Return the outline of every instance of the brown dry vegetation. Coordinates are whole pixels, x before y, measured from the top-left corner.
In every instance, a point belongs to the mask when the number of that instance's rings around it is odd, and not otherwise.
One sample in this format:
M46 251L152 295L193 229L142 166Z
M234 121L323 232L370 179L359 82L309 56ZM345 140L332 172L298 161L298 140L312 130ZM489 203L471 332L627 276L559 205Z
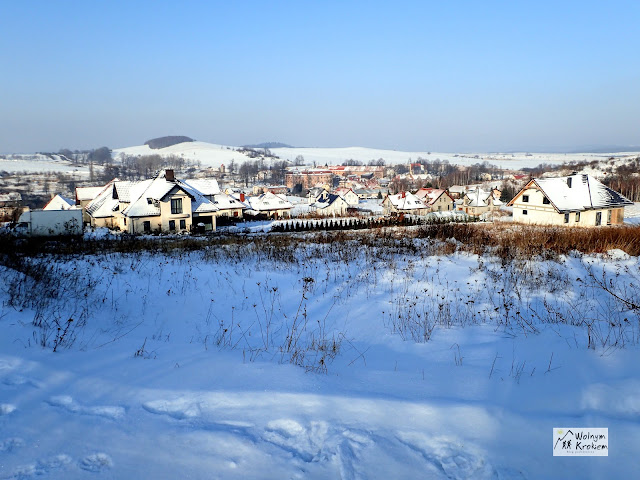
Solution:
M178 254L182 251L206 250L210 252L218 250L242 252L250 251L259 252L274 259L291 257L297 247L316 244L332 244L336 249L358 247L384 249L397 253L449 254L458 251L495 255L505 260L517 258L536 257L548 258L576 251L587 254L604 253L613 249L619 249L634 257L640 255L640 226L630 226L598 228L543 227L502 224L475 223L469 224L449 223L416 227L383 227L361 230L343 230L319 232L217 235L204 237L174 237L170 236L148 237L123 236L110 240L51 239L0 237L0 252L30 256L44 253L61 254L87 254L151 252L169 254ZM424 240L433 240L426 245Z

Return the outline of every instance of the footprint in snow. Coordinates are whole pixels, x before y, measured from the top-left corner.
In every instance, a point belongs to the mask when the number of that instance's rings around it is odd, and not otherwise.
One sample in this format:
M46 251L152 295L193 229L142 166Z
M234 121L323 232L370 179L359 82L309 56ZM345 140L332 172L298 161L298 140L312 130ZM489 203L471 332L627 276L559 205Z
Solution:
M356 466L362 449L372 444L370 437L364 433L359 433L348 429L331 427L327 422L315 421L310 422L308 426L304 426L292 419L278 419L268 423L262 436L264 440L290 453L294 458L298 458L306 462L332 462L337 461L341 476L345 480L357 478L357 470Z
M89 455L80 460L79 464L80 468L87 471L94 472L99 472L103 470L107 469L113 466L113 462L110 456L105 453L94 453L96 454Z
M125 412L125 408L118 406L85 406L78 403L71 396L55 396L50 398L47 402L51 406L63 408L69 412L74 413L104 417L116 420L124 416Z
M30 386L36 388L41 388L41 383L37 380L19 375L12 375L4 379L3 384L10 386L25 386L23 385Z
M477 479L490 480L499 478L499 474L487 461L483 454L473 445L464 445L454 439L429 437L421 433L413 432L402 432L397 435L399 441L419 454L430 464L431 468L451 479Z
M64 468L69 465L72 461L71 457L65 454L61 454L39 460L35 463L20 466L13 470L9 477L1 477L4 478L15 480L38 476L45 476L45 477L54 471Z

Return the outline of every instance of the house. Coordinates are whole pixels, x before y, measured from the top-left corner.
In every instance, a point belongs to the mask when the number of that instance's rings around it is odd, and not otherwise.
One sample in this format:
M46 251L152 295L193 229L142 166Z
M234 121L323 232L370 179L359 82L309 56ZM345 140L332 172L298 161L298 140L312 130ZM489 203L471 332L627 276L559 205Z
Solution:
M284 196L274 194L270 192L268 192L256 197L246 197L249 207L246 213L255 216L266 216L270 218L290 218L293 205Z
M62 196L58 194L54 195L50 200L43 208L43 210L64 210L75 209L76 205L74 200Z
M243 218L243 211L248 207L243 203L244 199L237 199L233 196L221 191L218 184L217 180L210 178L203 179L188 179L184 181L199 192L216 206L219 210L214 214L218 217L226 217L239 219Z
M22 203L22 195L18 192L0 193L0 221L16 221L24 210Z
M349 188L337 188L333 193L342 197L349 205L353 207L357 207L359 202L360 198L354 191L353 189Z
M627 198L607 187L594 178L586 174L574 174L566 177L546 178L535 178L529 181L525 186L507 205L513 206L513 221L531 224L585 226L618 225L623 223L625 206L634 205Z
M475 188L477 189L468 191L464 194L462 204L458 203L458 210L474 216L478 216L488 212L491 212L499 209L504 204L499 200L495 199L491 191L486 191L480 188Z
M76 205L78 205L83 212L83 224L90 224L90 218L86 210L87 205L103 190L104 186L94 186L92 187L76 187L75 191L75 195Z
M429 211L429 207L424 204L421 200L411 193L404 191L394 195L387 195L382 202L385 215L393 215L403 213L417 215L426 215Z
M316 201L310 205L311 209L317 214L325 216L334 215L345 215L351 206L342 196L335 194L329 193L325 191L317 197Z
M186 183L175 178L173 170L167 170L158 174L155 178L137 183L130 188L130 198L131 202L122 212L122 229L130 233L169 232L187 232L196 226L206 231L215 230L216 226L215 218L218 208L200 192Z
M425 188L421 188L415 194L421 201L427 205L432 212L439 211L451 211L455 209L455 200L443 189Z

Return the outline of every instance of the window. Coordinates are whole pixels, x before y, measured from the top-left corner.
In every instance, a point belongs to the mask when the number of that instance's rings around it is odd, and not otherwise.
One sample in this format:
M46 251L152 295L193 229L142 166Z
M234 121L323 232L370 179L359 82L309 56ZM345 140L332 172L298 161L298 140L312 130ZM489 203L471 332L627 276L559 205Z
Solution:
M597 226L601 225L601 222L602 212L597 212L596 214L595 225Z
M171 230L171 231L175 230L175 222L174 220L170 220L169 223L169 230Z
M144 221L143 224L143 231L147 233L151 231L150 225L150 221Z
M611 225L612 215L612 210L608 210L607 213L607 225Z
M527 195L523 195L522 200L523 202L528 203L529 201L529 196Z
M565 213L564 216L564 223L569 223L569 221L570 213Z
M171 213L174 214L181 214L182 212L182 201L181 197L176 199L171 199Z
M180 221L180 229L186 229L186 220L182 219Z
M528 215L528 211L527 210L523 210L522 213L524 215Z
M580 212L576 212L575 217L575 222L579 222L580 220Z
M543 196L543 204L550 204L550 200L545 196L544 198Z

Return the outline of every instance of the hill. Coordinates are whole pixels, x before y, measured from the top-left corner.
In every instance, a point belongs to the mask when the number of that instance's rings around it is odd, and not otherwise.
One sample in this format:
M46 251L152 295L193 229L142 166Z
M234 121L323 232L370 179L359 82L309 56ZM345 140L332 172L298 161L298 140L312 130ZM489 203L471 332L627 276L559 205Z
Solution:
M147 145L152 149L160 149L172 146L178 144L188 142L194 142L194 140L189 137L185 136L165 136L149 140L144 144Z

